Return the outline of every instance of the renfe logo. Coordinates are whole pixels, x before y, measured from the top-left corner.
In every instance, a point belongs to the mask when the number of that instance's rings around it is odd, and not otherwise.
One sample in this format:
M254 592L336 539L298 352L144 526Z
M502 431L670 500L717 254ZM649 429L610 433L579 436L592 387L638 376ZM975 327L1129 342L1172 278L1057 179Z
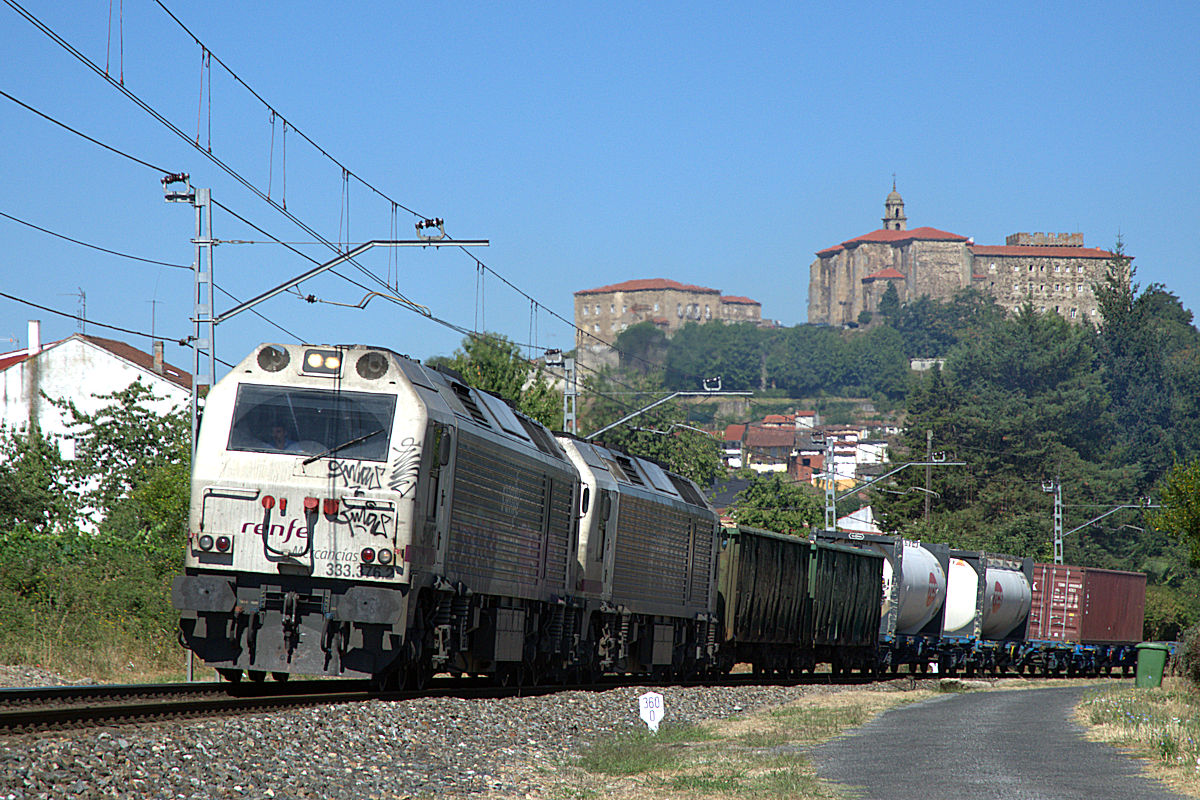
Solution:
M284 545L294 537L299 538L307 538L308 532L304 522L295 517L286 528L281 524L274 524L270 526L269 537L282 536ZM248 522L243 525L242 534L250 532L261 537L264 531L263 523Z

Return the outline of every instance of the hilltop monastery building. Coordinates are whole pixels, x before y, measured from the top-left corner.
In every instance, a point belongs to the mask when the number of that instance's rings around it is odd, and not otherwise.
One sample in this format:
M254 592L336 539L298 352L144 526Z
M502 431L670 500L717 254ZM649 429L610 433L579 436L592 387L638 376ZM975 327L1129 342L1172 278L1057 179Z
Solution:
M1014 312L1028 299L1038 311L1053 310L1071 321L1096 320L1097 308L1091 285L1102 279L1112 252L1084 247L1082 233L1016 233L1006 237L1006 245L978 245L968 237L929 227L908 229L904 203L894 186L886 199L882 228L819 251L810 267L808 322L838 325L858 321L861 312L875 312L888 285L895 285L901 303L926 295L939 300L949 299L959 290L973 286L991 294L1000 305Z
M761 304L747 297L722 295L719 290L660 278L631 280L616 284L575 292L574 322L577 329L576 344L581 358L588 353L593 360L613 362L616 353L609 346L619 333L631 325L649 321L669 336L689 322L701 324L715 322L729 324L739 322L762 323Z

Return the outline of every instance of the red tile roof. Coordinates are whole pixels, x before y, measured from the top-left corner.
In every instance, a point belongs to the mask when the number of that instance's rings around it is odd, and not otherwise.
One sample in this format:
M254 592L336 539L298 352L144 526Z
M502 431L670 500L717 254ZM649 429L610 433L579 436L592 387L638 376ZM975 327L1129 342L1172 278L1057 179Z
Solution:
M975 245L970 248L975 256L1018 257L1042 257L1065 258L1109 259L1114 255L1110 252L1094 248L1060 246L1006 245L993 246Z
M919 227L914 229L901 231L881 229L847 240L838 245L818 251L816 254L820 257L836 252L841 249L864 243L899 243L916 240L927 241L944 241L969 242L968 237L929 227Z
M119 357L131 362L149 372L154 372L153 356L124 342L88 335L80 334L81 338ZM191 373L164 361L162 377L186 389L191 390Z
M24 360L28 357L26 353L22 352L22 353L11 354L0 357L0 371L4 370L11 366Z
M757 301L746 297L736 296L720 296L721 303L754 305L762 305Z
M689 292L719 294L719 290L693 285L683 284L673 280L657 278L655 279L638 279L592 289L577 291L574 295L579 295L618 292L627 292L653 290L663 290L670 289Z
M726 427L724 435L724 441L741 441L744 435L747 426L744 424L731 424Z
M154 372L153 356L121 341L81 334L76 334L68 339L42 344L41 353L49 350L73 338L79 338L105 350L114 355L132 363L148 372ZM189 372L164 361L162 377L186 389L191 390L191 376ZM24 350L0 356L0 372L27 359L28 355Z
M772 428L750 427L746 433L745 442L747 447L795 447L795 431L788 429Z
M867 276L861 280L865 282L880 279L904 279L905 275L892 267L889 267Z

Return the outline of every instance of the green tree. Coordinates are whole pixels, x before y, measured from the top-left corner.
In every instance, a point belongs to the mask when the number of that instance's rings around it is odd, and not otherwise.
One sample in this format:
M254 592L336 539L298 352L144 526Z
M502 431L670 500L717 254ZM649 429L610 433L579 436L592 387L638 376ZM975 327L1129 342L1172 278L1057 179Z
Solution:
M1200 459L1175 465L1164 477L1159 487L1159 499L1162 507L1151 512L1149 518L1150 523L1155 529L1177 537L1189 547L1190 562L1194 566L1200 565Z
M878 313L889 320L895 319L900 309L900 304L895 282L889 281L887 288L881 297L878 306Z
M713 436L696 429L689 421L689 406L678 399L655 407L602 434L597 441L637 456L653 459L672 471L689 478L702 487L708 486L724 469L720 456L720 443ZM654 375L626 375L619 382L606 372L586 380L586 401L581 411L581 430L585 432L598 431L633 411L648 405L670 393Z
M799 483L780 473L771 473L757 478L737 495L732 510L732 516L737 523L781 533L796 535L806 535L811 528L822 524L824 511L816 491L811 485Z
M1177 297L1155 283L1142 291L1133 279L1136 272L1119 238L1102 280L1093 287L1101 317L1096 336L1096 349L1103 367L1103 377L1112 401L1120 456L1140 468L1139 483L1143 488L1157 481L1174 461L1200 454L1200 426L1196 425L1200 404L1195 391L1200 383L1200 335L1191 324L1191 313L1183 309Z
M960 291L948 301L933 300L927 294L905 304L894 314L888 315L889 324L903 335L906 357L944 357L960 341L1003 317L1003 312L995 303L993 298L977 289L969 288Z
M65 478L64 464L56 444L42 435L38 426L34 425L30 430L15 432L7 430L0 432L0 531L13 531L19 527L36 533L49 533L71 527L73 523L73 507Z
M1014 317L993 320L979 335L958 343L947 356L946 371L934 369L918 382L908 397L908 424L900 454L925 455L925 431L932 430L935 450L945 451L968 465L933 470L933 516L962 543L1002 552L1044 553L1049 537L1049 497L1040 489L1042 480L1059 479L1082 502L1112 502L1129 496L1134 484L1133 471L1108 461L1113 442L1107 392L1100 378L1090 331L1052 314L1038 314L1027 304ZM925 493L914 491L899 495L877 492L875 500L888 527L898 529L923 516ZM896 476L901 487L924 487L924 471L908 470ZM1117 536L1105 544L1115 550L1125 546Z
M522 356L519 346L500 334L490 334L466 337L451 359L443 361L460 374L469 386L493 393L514 403L518 410L554 430L561 428L562 414L562 395L549 384L540 365L533 365Z
M124 389L96 397L109 403L94 413L81 412L71 401L51 400L67 414L75 443L75 461L69 462L68 477L83 506L89 506L106 518L114 513L119 505L126 504L138 489L160 471L171 467L183 486L175 494L177 498L186 498L187 473L190 468L190 426L184 410L177 409L165 415L151 409L151 405L159 400L151 389L139 381L134 381ZM186 509L186 499L181 504Z
M700 379L721 376L722 388L728 390L744 390L763 387L764 383L766 349L771 333L750 323L741 323L726 325L716 323L700 324L691 322L672 336L666 359L666 385L673 390L698 390Z
M616 338L614 345L620 356L620 365L622 369L636 371L644 374L650 371L660 369L669 346L666 334L652 322L640 322L621 331Z

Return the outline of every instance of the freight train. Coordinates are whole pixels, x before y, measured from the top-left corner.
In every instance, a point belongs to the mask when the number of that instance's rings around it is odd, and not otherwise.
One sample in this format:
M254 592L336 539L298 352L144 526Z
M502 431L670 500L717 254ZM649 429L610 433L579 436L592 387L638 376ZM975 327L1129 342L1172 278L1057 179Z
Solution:
M1036 577L1032 562L877 536L824 533L805 539L743 528L726 529L695 484L657 464L599 444L553 433L493 395L468 386L461 377L376 346L261 345L212 388L206 400L194 461L185 569L171 587L183 643L227 680L285 678L292 674L369 677L381 686L423 685L434 672L489 677L500 683L591 681L605 673L698 678L747 662L760 674L794 675L828 663L833 672L1003 669L1086 672L1129 666L1142 623L1136 576L1126 581L1128 613L1101 624L1070 604L1092 585L1111 588L1100 571Z

